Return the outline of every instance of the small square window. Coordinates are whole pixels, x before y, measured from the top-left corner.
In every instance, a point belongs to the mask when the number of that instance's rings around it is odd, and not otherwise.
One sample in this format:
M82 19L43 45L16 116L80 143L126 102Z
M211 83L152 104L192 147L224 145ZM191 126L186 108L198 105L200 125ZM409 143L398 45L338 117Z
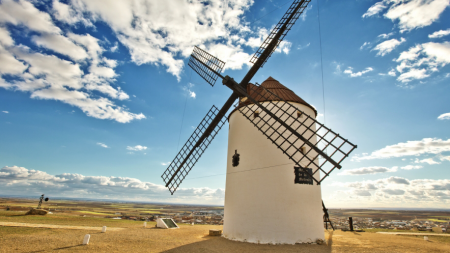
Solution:
M303 118L303 113L299 111L297 111L297 118Z
M259 117L259 111L255 111L253 115L255 119L256 118Z

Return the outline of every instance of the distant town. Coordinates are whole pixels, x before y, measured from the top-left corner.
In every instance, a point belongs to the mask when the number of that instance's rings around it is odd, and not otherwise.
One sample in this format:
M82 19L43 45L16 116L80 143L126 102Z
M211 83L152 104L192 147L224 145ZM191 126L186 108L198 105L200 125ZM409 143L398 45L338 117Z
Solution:
M59 200L52 199L43 205L43 209L49 211L49 214L56 214L61 213L86 217L91 217L106 218L118 220L149 221L154 221L158 218L171 218L177 223L205 225L223 225L226 220L223 206L211 206L167 204L156 204L146 203L91 201ZM401 210L403 211L387 210L355 209L328 209L329 217L335 229L342 230L350 230L349 217L352 217L353 223L353 229L358 230L379 229L390 230L400 230L423 231L450 233L450 210L436 211L425 210L421 211ZM0 198L0 210L9 211L27 211L37 205L38 199L20 198Z

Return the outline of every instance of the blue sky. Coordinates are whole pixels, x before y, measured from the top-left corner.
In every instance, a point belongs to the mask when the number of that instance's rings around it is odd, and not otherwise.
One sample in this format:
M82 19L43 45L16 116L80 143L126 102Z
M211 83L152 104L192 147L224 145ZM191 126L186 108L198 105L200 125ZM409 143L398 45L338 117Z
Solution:
M173 197L163 185L161 174L213 104L220 108L232 92L218 82L213 88L186 65L193 46L198 45L226 62L224 73L240 81L250 67L249 59L290 5L291 1L250 0L208 1L132 1L122 0L22 1L1 0L0 9L0 193L6 194L28 195L45 193L51 196L81 197L210 204L223 204L227 155L227 127L226 125ZM332 207L446 207L450 202L450 85L450 24L450 0L383 0L333 1L313 0L306 11L287 35L284 43L251 81L261 83L271 75L319 110L319 120L357 145L358 149L344 162L342 171L335 171L322 185L324 202ZM320 38L322 42L324 90L322 84Z

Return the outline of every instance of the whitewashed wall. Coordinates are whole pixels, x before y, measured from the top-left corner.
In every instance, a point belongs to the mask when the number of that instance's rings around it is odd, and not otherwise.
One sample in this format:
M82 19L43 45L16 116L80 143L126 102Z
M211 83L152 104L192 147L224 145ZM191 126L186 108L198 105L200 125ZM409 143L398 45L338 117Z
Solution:
M234 111L229 118L229 131L224 221L223 235L227 238L233 240L266 244L270 243L279 244L289 244L315 242L318 238L324 240L323 218L321 188L317 184L311 185L294 184L294 163L256 128L240 112ZM306 113L315 118L315 112L309 107L295 103L290 103ZM240 163L238 167L232 167L232 158L236 149L240 155ZM313 137L312 143L317 142Z

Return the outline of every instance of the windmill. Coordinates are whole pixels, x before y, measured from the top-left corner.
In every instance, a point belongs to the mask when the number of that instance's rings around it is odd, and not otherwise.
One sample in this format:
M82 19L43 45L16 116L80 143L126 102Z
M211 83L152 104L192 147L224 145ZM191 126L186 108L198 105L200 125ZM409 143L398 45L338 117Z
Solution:
M237 107L228 115L229 129L227 177L226 181L224 237L234 240L261 243L294 243L313 242L317 239L324 239L321 194L320 184L335 168L342 169L340 164L357 146L314 119L317 113L314 108L277 81L271 77L261 84L250 84L251 79L265 63L309 4L310 0L295 0L285 14L250 60L253 65L239 84L229 76L220 75L225 63L198 47L194 48L188 65L213 87L219 76L223 84L230 88L233 92L220 110L213 105L201 122L162 175L166 187L173 194L205 151L227 120L226 114L238 99Z

